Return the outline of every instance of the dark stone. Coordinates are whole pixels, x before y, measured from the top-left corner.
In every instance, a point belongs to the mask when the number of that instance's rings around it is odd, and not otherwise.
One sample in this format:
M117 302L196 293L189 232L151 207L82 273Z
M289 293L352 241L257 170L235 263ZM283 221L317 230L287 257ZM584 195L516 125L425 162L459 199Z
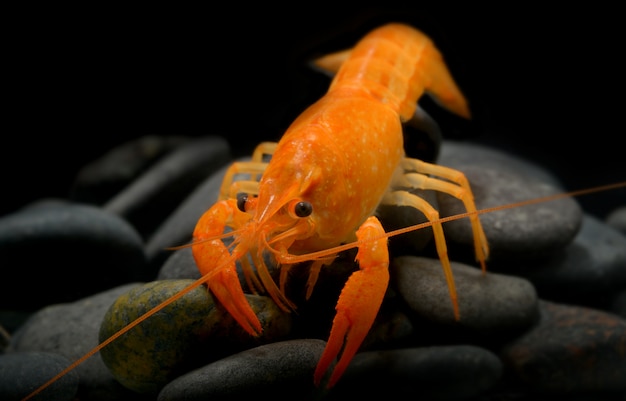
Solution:
M103 205L103 209L112 213L122 216L134 225L143 238L148 238L167 216L210 174L231 160L230 148L226 140L217 136L209 136L192 140L182 145L160 160L123 190Z
M164 156L190 139L189 137L177 136L164 136L148 135L124 143L110 150L100 157L81 168L76 177L71 189L70 198L75 201L99 205L103 204L131 183L141 174Z
M298 339L264 345L244 351L214 362L176 379L163 388L158 397L159 401L176 399L180 401L205 400L231 400L236 397L268 398L276 401L285 400L312 400L316 390L313 384L313 373L325 345L324 341L312 339Z
M38 203L0 219L0 263L7 272L9 278L0 281L0 305L17 310L33 310L48 304L73 301L127 282L139 280L146 277L146 260L143 250L143 242L133 227L119 217L94 206L58 201Z
M519 334L532 325L538 316L537 295L533 285L523 278L488 272L484 275L480 269L454 262L450 263L455 282L461 320L455 321L448 286L439 260L419 257L405 256L394 259L391 267L393 284L413 313L427 320L443 324L442 330L454 333L458 341L471 339L476 342L483 342L495 338L499 340Z
M490 249L489 261L492 265L497 263L522 260L536 260L550 255L566 247L576 236L582 223L583 213L576 200L572 198L563 198L558 200L544 201L528 205L519 205L513 208L486 213L479 215ZM508 170L478 166L466 166L463 170L471 186L477 209L497 207L554 195L562 192L559 188ZM444 229L449 245L451 258L461 261L473 261L473 237L471 227L467 218L444 223ZM441 216L452 216L466 212L462 203L457 199L445 193L437 193Z
M41 385L45 383L69 365L70 361L57 354L42 352L23 352L0 355L0 399L7 401L18 401L38 390ZM62 401L69 401L74 400L78 389L79 378L77 372L70 372L33 396L31 400Z
M191 192L177 207L168 217L163 220L159 226L149 238L146 244L146 253L150 264L154 269L159 269L163 263L173 252L167 248L188 244L191 241L194 229L199 219L218 199L219 191L225 174L230 165L225 165L210 175Z
M15 332L6 353L41 352L57 354L72 362L78 361L93 351L98 344L98 333L104 314L114 300L121 294L138 285L134 283L124 285L71 303L48 306L34 314ZM141 400L141 398L126 389L117 382L106 367L101 359L98 353L83 360L71 371L78 375L80 379L77 398L93 401ZM42 385L45 381L36 384Z
M342 378L329 393L328 400L340 400L367 397L402 399L452 400L467 400L479 396L495 386L502 375L502 364L498 357L490 351L479 347L468 345L452 345L448 346L438 346L361 352L356 355Z
M524 267L516 270L521 275L525 277L534 284L541 298L557 302L608 309L617 293L624 290L626 285L626 237L591 215L585 215L580 232L569 246L562 251L546 259L532 263L526 263Z

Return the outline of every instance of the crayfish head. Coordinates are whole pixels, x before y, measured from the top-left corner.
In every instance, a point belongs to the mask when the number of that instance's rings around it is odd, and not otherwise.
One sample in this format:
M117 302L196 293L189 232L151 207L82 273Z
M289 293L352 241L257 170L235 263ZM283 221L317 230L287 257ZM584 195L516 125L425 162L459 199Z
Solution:
M341 156L327 148L327 137L320 127L308 125L301 127L296 124L303 132L291 128L279 143L259 182L257 198L249 198L242 207L256 223L260 235L275 249L280 249L283 255L288 251L292 254L300 254L327 248L337 244L345 238L347 232L354 231L351 223L343 224L344 216L352 211L337 213L338 205L345 204L346 194L345 178L343 174L336 174L333 166L343 163Z
M290 247L293 242L309 237L314 231L314 224L311 216L313 212L313 205L308 201L299 197L284 197L280 199L273 198L271 203L267 203L260 208L261 197L251 197L245 194L239 194L237 201L238 209L254 216L247 223L245 228L240 234L240 242L255 241L255 239L263 241L265 246L258 244L262 248L268 246L272 249L272 244L283 251Z

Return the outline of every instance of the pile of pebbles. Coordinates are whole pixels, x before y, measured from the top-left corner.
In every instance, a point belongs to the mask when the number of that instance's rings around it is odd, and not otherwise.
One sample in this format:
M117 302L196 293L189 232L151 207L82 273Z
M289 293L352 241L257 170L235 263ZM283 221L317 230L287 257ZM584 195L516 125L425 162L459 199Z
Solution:
M34 398L50 400L213 400L252 395L274 399L331 400L370 395L406 399L464 400L528 400L543 396L576 399L623 399L626 395L626 229L624 209L617 209L604 221L584 212L574 197L492 212L480 216L492 251L484 275L473 257L471 230L466 218L443 224L457 288L461 319L455 321L447 287L428 229L389 239L391 283L374 326L339 383L330 390L313 386L313 372L323 350L334 313L334 305L345 280L355 268L353 250L340 255L333 264L323 269L311 299L304 299L307 266L293 267L287 294L298 306L296 313L284 313L265 295L246 294L265 329L256 339L246 334L201 285L90 357ZM215 202L225 169L234 160L227 142L219 137L144 137L125 144L85 167L77 176L69 199L43 199L0 219L0 260L6 273L0 284L0 320L3 332L0 357L0 399L21 399L128 323L199 278L189 248L167 249L188 243L198 217ZM438 163L462 170L470 180L479 209L563 192L559 180L546 170L505 152L472 143L443 141ZM410 208L387 207L379 213L387 229L421 221L422 217ZM464 212L460 202L446 194L422 193L446 216Z

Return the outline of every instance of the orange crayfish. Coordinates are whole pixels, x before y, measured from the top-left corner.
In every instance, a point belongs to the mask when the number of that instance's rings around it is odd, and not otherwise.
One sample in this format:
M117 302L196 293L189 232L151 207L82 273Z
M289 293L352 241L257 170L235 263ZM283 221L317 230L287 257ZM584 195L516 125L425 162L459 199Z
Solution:
M307 298L312 294L321 268L329 264L344 249L358 247L356 258L359 269L351 274L340 295L328 341L314 373L314 383L319 386L329 372L327 387L335 385L358 350L374 321L389 283L387 235L375 213L381 204L410 206L420 210L432 225L437 252L441 261L456 319L460 318L455 287L438 210L409 190L424 189L444 192L462 200L472 225L476 258L484 271L489 251L470 187L463 173L453 169L405 157L402 123L423 116L417 104L419 98L426 93L433 96L443 107L465 118L471 118L468 105L432 41L420 31L403 24L391 23L371 31L351 49L318 60L318 64L336 73L326 94L302 113L289 127L278 143L261 143L249 162L236 162L228 169L221 188L220 200L201 216L195 228L191 245L196 263L203 277L117 333L38 390L43 388L121 335L197 286L204 284L242 327L253 336L261 334L261 323L246 299L236 271L236 263L240 262L249 287L256 292L266 291L283 310L292 311L296 307L285 294L284 285L290 268L303 261L311 261L306 293ZM279 283L274 281L264 260L268 252L281 269ZM222 240L227 226L234 241L228 247ZM250 174L251 180L234 180L240 174Z
M334 54L318 62L328 68L340 65L327 93L302 113L290 126L277 144L263 143L257 147L251 161L234 163L225 176L221 190L221 199L201 217L194 231L193 255L202 274L210 277L207 281L209 289L243 328L252 335L259 335L263 327L245 298L236 271L236 260L242 264L246 279L252 288L264 289L281 308L288 311L296 308L285 295L283 288L288 269L297 262L313 259L307 283L307 298L312 292L321 267L331 262L338 252L333 248L356 238L359 242L356 260L360 268L350 276L340 295L329 339L314 374L314 381L318 386L335 358L339 357L327 385L333 387L359 348L375 319L389 282L389 257L385 232L375 213L378 206L386 203L416 207L432 222L437 251L447 280L455 317L459 318L455 286L447 254L444 234L437 210L423 199L409 192L406 188L428 189L445 192L461 200L469 213L476 212L470 185L460 171L404 157L402 123L415 115L419 98L426 92L434 96L442 106L463 117L471 117L467 104L432 41L420 31L402 24L392 23L374 30L361 39L353 49ZM474 236L476 256L484 271L488 252L487 241L476 213L470 216ZM281 267L280 287L274 282L263 259L268 250ZM227 226L233 229L234 242L227 248L219 237ZM233 181L234 176L243 173L261 177L259 181ZM268 163L263 162L264 153L272 156ZM327 249L314 257L306 254ZM254 262L254 270L247 256Z

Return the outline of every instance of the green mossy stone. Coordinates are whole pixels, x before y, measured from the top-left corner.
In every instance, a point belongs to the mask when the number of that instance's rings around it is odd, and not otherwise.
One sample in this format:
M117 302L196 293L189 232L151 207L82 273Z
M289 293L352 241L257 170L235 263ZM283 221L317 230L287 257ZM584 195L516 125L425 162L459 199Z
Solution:
M243 330L221 305L216 304L205 286L199 286L141 323L102 349L101 357L115 378L124 386L139 393L156 393L171 380L183 373L226 355L259 345L281 340L287 337L291 331L291 315L280 310L268 296L245 295L260 320L264 330L261 336L253 337ZM120 296L109 309L103 320L99 334L101 343L148 311L193 283L193 280L161 280L147 283Z

